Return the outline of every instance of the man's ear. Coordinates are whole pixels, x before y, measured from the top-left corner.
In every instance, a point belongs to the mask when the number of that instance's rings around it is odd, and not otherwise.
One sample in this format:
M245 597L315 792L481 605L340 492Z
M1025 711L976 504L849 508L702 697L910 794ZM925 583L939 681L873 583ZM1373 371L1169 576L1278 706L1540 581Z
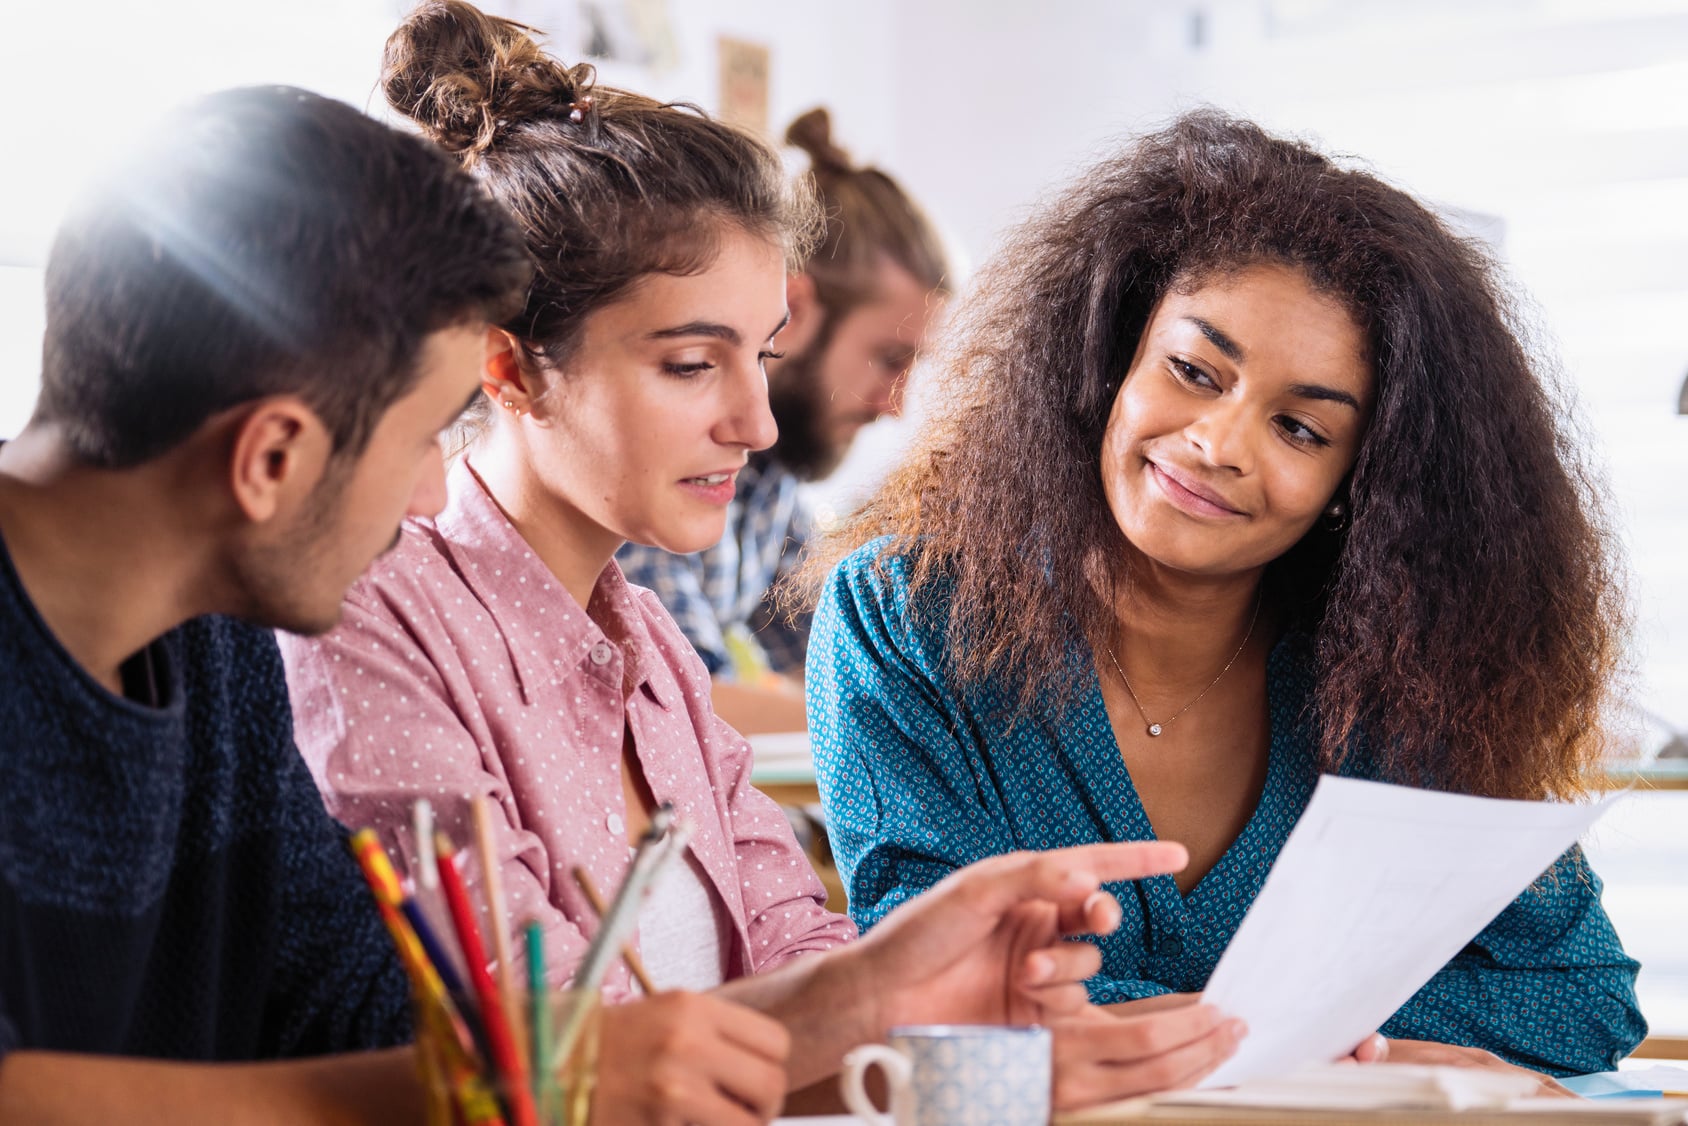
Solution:
M248 520L259 524L270 520L280 513L297 507L322 478L332 452L332 437L314 411L296 396L279 396L258 401L236 428L229 464L229 478L232 494Z
M533 398L528 378L522 370L520 345L513 335L499 327L488 327L486 337L481 387L496 409L510 411L518 417L530 413L533 407Z
M826 311L819 301L814 280L805 273L788 274L786 296L790 319L786 326L777 336L774 343L777 350L788 355L795 355L803 352L815 341L825 320Z

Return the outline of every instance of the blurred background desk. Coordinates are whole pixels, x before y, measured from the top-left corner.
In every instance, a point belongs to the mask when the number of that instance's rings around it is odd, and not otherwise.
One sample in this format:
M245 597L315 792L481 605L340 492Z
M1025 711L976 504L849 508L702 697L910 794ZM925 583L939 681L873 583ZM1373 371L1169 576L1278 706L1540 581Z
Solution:
M783 807L817 875L828 892L827 907L833 911L844 914L847 909L846 894L835 866L825 828L807 732L748 735L753 752L752 784Z
M754 735L747 737L754 754L752 782L755 787L782 805L801 807L819 806L819 792L807 732Z
M1634 785L1638 791L1688 791L1688 759L1666 759L1637 765L1614 763L1606 768L1604 781L1609 788L1619 789Z

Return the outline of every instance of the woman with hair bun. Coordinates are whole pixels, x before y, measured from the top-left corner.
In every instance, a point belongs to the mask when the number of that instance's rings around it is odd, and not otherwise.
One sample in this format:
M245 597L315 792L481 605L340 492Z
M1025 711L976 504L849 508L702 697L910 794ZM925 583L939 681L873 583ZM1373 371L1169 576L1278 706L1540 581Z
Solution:
M1625 627L1612 535L1601 521L1596 481L1572 444L1560 396L1525 341L1488 256L1398 189L1211 110L1187 116L1104 162L1010 240L959 317L940 377L952 407L863 509L826 543L810 574L821 591L808 667L810 718L828 824L854 918L864 930L956 868L995 853L1109 840L1177 839L1192 850L1187 869L1140 884L1090 986L1093 1000L1137 1009L1202 989L1323 771L1478 795L1533 799L1576 796L1600 758L1600 725ZM1600 905L1600 883L1574 848L1399 1010L1385 1028L1391 1060L1508 1063L1556 1075L1608 1070L1644 1037L1630 960Z
M878 168L858 165L833 139L830 113L819 107L802 114L786 129L785 140L808 156L808 174L824 216L817 247L787 282L791 321L780 336L782 356L768 361L769 404L780 433L770 449L753 453L742 473L721 541L687 556L631 542L616 556L629 580L656 591L711 672L716 712L743 733L801 730L806 724L801 682L809 627L807 612L781 612L771 595L800 564L811 530L811 512L801 484L832 475L865 425L901 411L907 378L947 300L952 282L944 246L930 220L895 180Z
M428 0L388 40L382 83L389 102L460 159L517 218L536 271L524 308L488 335L481 390L463 424L465 450L448 470L448 503L436 519L406 521L397 544L348 594L341 627L322 639L283 638L299 743L330 808L343 822L377 827L389 849L408 861L410 805L427 796L448 833L468 836L474 799L486 798L511 920L538 919L554 984L570 979L597 918L572 872L582 868L600 890L615 887L656 803L669 802L696 830L684 858L643 909L637 943L661 996L607 1010L598 1089L598 1120L733 1123L772 1116L787 1090L827 1076L850 1046L881 1037L892 1022L1047 1020L1087 1005L1078 981L1094 966L1094 950L1054 940L1105 927L1115 914L1109 897L1083 897L1054 912L1033 887L1083 885L1104 854L1007 858L968 873L859 944L849 919L833 914L781 811L751 787L748 745L712 712L707 672L652 593L628 585L612 555L628 539L686 553L715 542L745 457L775 440L763 368L787 314L785 281L815 230L815 205L763 144L694 110L594 84L591 70L546 57L525 28L456 0ZM1117 1022L1062 1065L1058 1095L1069 1101L1167 1085L1217 1064L1233 1047L1236 1030L1207 1010ZM1105 855L1110 880L1170 868L1180 850L1134 846ZM627 1001L635 989L618 965L605 997Z

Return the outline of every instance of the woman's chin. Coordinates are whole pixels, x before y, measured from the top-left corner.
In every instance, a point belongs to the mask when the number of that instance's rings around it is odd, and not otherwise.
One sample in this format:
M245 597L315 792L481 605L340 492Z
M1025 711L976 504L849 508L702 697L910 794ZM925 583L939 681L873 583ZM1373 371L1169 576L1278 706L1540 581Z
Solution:
M1133 542L1138 558L1148 566L1170 572L1205 578L1220 578L1226 575L1252 573L1258 570L1261 563L1240 557L1235 549L1224 546L1155 543L1151 540L1145 547Z
M724 518L704 527L692 526L652 529L647 535L630 537L633 541L675 554L685 555L707 550L720 542L725 532L725 522Z

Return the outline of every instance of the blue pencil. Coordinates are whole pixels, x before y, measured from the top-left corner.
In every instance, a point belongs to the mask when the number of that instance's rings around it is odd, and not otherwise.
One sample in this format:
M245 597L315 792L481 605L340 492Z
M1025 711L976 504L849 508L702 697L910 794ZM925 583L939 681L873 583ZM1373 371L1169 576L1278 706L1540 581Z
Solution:
M467 994L460 979L456 974L453 962L428 923L414 896L408 896L400 903L400 909L413 928L429 958L434 964L448 992L456 998Z

